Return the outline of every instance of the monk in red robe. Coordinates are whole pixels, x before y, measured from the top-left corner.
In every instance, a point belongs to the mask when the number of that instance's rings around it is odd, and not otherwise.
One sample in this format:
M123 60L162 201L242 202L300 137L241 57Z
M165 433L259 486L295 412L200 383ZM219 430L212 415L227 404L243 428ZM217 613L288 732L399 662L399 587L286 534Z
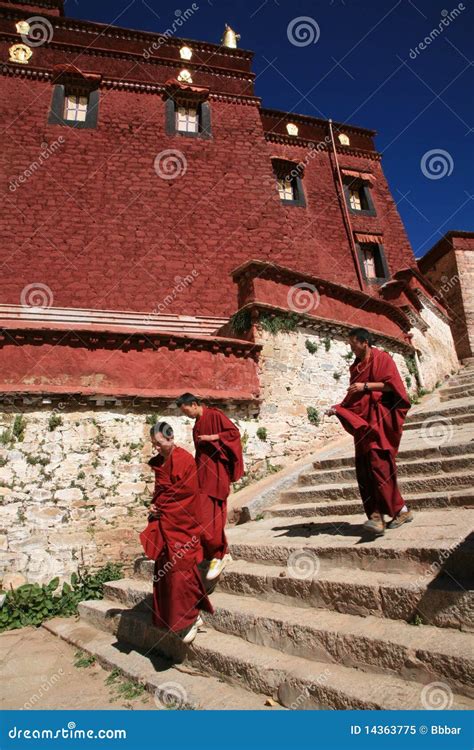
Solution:
M225 566L228 547L225 532L227 516L227 500L230 490L230 484L243 476L244 468L240 432L233 422L219 409L207 407L193 394L185 393L176 401L183 413L189 417L194 418L193 438L196 450L196 460L199 484L201 491L201 523L203 528L202 541L205 559L210 561L206 579L212 580L218 577Z
M387 528L394 529L413 519L413 514L408 509L399 491L397 481L397 471L395 462L402 434L402 428L410 403L403 381L391 356L387 353L372 346L370 333L361 327L350 332L349 343L356 358L350 368L350 386L342 403L331 407L327 414L336 414L343 427L354 437L356 476L368 521L363 528L377 536L383 535L386 529L384 515L391 518Z
M197 565L202 561L201 528L198 520L200 493L195 460L189 452L175 445L173 430L167 422L160 422L151 429L152 442L158 453L148 462L155 473L155 486L149 521L158 520L157 528L153 593L153 623L159 627L170 629L181 637L185 643L190 643L195 637L201 624L200 609L212 613L213 609L205 591Z

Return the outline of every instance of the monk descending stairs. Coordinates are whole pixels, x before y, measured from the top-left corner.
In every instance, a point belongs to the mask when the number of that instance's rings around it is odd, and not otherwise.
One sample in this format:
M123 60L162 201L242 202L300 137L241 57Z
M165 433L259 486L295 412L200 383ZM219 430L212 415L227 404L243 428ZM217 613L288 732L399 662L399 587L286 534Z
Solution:
M118 668L154 691L160 704L182 708L332 709L465 709L474 707L472 632L474 628L473 584L474 564L473 520L474 486L474 366L473 362L409 413L398 459L400 489L414 513L414 520L375 539L362 535L364 516L355 478L352 439L320 453L310 471L302 472L296 485L282 492L277 503L254 514L256 519L228 530L232 558L211 596L216 613L203 616L204 622L193 644L188 647L151 626L151 562L138 560L134 577L105 585L106 599L81 603L79 622L57 619L44 626L87 652L94 653L105 666Z

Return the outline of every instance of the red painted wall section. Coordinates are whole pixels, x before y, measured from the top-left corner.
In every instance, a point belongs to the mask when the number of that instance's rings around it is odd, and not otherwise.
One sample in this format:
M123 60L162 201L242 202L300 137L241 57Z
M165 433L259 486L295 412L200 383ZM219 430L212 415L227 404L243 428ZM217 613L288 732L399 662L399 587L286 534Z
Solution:
M266 140L266 132L285 134L284 114L260 109L258 99L240 94L252 95L251 53L195 41L193 60L188 64L178 58L180 40L170 40L153 52L153 63L143 58L143 48L158 36L82 22L56 18L53 43L34 48L29 66L12 64L0 70L1 124L6 132L0 162L8 183L0 225L1 303L21 304L26 286L42 284L49 288L49 302L52 306L148 312L158 309L173 314L229 316L237 309L237 291L231 279L231 269L252 259L270 261L306 273L357 288L358 282L334 177L334 166L327 150L307 162L303 180L307 207L288 207L280 202L270 159L274 155L305 163L308 146ZM373 197L378 216L352 219L354 231L381 232L391 273L415 261L374 149L373 132L347 126L352 146L340 152L340 165L374 173ZM50 80L41 80L55 65L76 61L84 72L102 74L98 128L82 129L47 124L54 87ZM163 93L133 90L132 81L163 85L184 67L191 69L195 86L210 87L212 137L208 139L166 134ZM14 15L0 3L1 54L6 61L10 44L20 39L14 29ZM299 118L302 136L318 140L328 125L313 118ZM175 179L169 179L162 162L171 149L173 160ZM177 294L175 289L182 278L193 273L193 281ZM107 51L90 55L85 48L90 43ZM109 79L123 79L118 89ZM78 61L76 45L83 45Z
M227 349L225 340L218 341L214 349L206 343L200 349L198 340L174 337L175 346L161 345L150 345L149 336L141 337L134 343L131 337L119 346L113 334L111 340L94 335L92 343L87 344L87 335L83 332L77 336L60 331L34 331L18 337L12 332L7 332L0 337L0 391L7 392L72 393L146 397L174 398L188 390L210 398L221 399L256 400L259 390L256 360L251 356L236 353L231 341ZM259 348L255 345L247 349L255 355Z
M339 285L329 284L320 279L298 274L291 269L255 262L234 271L234 279L239 285L239 303L241 307L252 305L280 309L351 326L362 326L405 343L409 341L407 335L410 325L408 318L399 308L364 293L356 292Z

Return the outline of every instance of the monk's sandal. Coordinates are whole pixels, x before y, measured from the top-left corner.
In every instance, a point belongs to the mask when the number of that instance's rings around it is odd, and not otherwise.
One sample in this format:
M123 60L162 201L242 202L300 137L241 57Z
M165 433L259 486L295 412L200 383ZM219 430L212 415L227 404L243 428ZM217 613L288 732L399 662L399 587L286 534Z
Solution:
M198 620L196 620L188 629L184 630L181 634L181 638L184 644L189 644L193 642L198 632Z
M364 523L363 528L364 530L369 532L376 537L383 536L385 532L385 524L383 518L378 514L373 514L369 520Z
M207 580L213 580L217 578L222 572L227 562L226 558L220 559L215 558L211 560L208 571L206 577Z
M414 517L413 513L409 510L404 512L399 512L391 522L387 526L388 529L396 529L405 523L408 523L412 521Z

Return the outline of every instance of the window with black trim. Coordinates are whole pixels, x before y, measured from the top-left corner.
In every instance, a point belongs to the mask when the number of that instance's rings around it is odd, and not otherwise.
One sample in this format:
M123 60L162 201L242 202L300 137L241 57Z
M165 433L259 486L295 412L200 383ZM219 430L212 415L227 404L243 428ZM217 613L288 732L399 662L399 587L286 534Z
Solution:
M344 177L344 190L348 207L351 213L368 216L376 216L375 208L372 200L370 187L369 183L359 178Z
M272 161L272 165L281 202L286 205L300 206L304 207L306 204L301 173L297 164L286 160L274 158Z
M187 99L177 100L170 97L165 101L166 123L166 132L170 135L181 134L179 135L207 138L211 138L211 119L210 106L208 102L200 102L185 100Z
M390 275L385 256L383 245L379 243L371 242L357 242L359 256L359 260L364 279L368 283L383 283L389 279Z
M48 124L57 124L79 128L95 128L97 125L99 101L99 89L89 90L84 88L68 87L62 84L57 84L54 87L51 107L48 120Z

